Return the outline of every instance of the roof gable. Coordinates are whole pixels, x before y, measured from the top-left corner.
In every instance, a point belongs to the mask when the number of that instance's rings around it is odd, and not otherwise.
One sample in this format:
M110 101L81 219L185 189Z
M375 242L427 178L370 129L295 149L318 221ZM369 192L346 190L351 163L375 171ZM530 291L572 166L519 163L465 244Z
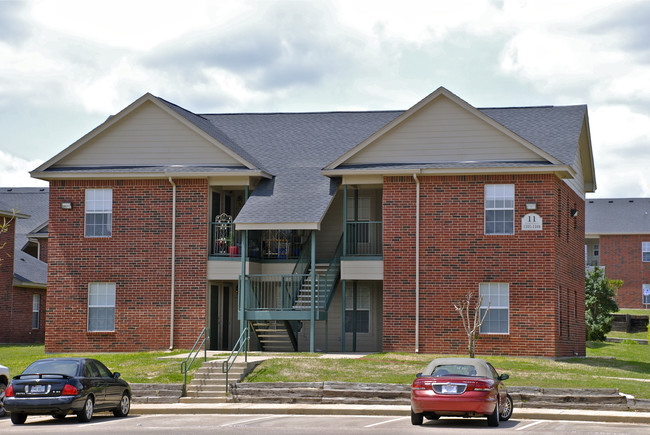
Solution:
M480 161L515 162L519 161L560 163L556 158L518 135L467 103L447 90L441 87L373 135L330 164L324 169L332 169L346 165L355 165L389 163L427 163Z
M188 113L184 114L170 104L150 94L146 94L139 99L42 165L32 173L39 176L49 169L59 169L79 167L97 167L136 166L215 165L253 169L258 167L222 142L228 142L228 137L206 122L206 129L202 128L201 121L194 119L200 116Z

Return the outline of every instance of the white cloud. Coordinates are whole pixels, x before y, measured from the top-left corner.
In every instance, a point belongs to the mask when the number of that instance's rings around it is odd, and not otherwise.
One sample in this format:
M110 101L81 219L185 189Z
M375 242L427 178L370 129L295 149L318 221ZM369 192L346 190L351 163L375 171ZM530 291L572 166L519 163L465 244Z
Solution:
M29 172L44 162L37 160L28 161L14 156L4 151L0 151L0 186L5 187L11 187L48 186L48 183L42 180L35 179L30 177Z

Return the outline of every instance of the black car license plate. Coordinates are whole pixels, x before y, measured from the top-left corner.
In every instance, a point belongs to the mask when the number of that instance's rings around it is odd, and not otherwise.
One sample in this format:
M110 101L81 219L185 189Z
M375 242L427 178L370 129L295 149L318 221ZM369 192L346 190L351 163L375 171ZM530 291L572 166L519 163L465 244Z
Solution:
M32 385L29 391L30 394L41 394L46 393L47 387L46 385Z

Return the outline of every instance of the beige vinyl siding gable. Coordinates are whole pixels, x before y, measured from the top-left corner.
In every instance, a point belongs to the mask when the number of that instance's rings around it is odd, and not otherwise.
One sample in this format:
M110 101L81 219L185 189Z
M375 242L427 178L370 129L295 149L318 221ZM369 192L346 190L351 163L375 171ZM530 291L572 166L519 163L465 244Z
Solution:
M399 125L378 138L345 162L347 164L409 163L469 161L545 161L540 156L501 132L446 97L440 96L420 109Z
M150 102L145 102L124 118L65 157L53 166L58 167L66 167L116 165L132 166L145 165L194 165L203 164L233 166L242 166L239 162L171 115Z

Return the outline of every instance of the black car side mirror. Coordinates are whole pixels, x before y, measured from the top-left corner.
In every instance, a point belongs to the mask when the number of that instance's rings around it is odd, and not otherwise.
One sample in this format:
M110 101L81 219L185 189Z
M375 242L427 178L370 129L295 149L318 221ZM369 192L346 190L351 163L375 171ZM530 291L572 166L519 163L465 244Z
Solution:
M500 381L504 381L508 379L509 379L509 375L507 374L501 374L498 378Z
M118 378L122 375L118 372L114 372L116 373L113 373L113 377L116 379L120 379Z

